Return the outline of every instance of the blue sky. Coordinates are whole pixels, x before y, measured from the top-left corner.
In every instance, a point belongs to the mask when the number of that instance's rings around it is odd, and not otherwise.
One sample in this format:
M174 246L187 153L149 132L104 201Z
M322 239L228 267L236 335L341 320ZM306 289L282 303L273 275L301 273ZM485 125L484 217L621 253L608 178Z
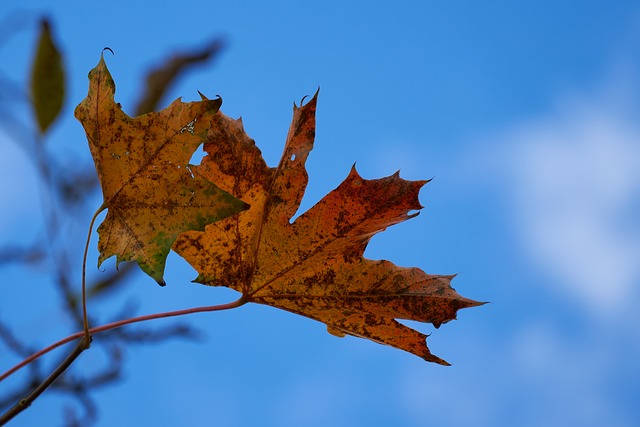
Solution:
M177 49L194 47L223 34L229 45L215 63L187 74L165 99L197 100L197 91L222 96L224 113L240 117L271 166L278 162L291 117L291 104L319 88L316 145L307 163L310 181L301 210L306 210L343 180L354 162L364 178L385 177L400 169L403 179L435 179L421 191L422 213L416 218L391 228L373 239L365 255L438 274L459 273L453 285L462 295L492 304L459 312L459 319L436 330L423 325L432 352L454 364L447 368L427 363L406 353L355 338L335 339L318 323L267 307L247 306L228 312L195 315L186 320L203 330L201 342L179 341L127 348L123 383L93 393L101 409L98 425L425 426L635 426L640 424L639 314L640 290L640 77L640 5L633 1L409 2L264 2L135 2L114 0L106 4L72 1L55 3L27 0L4 3L0 16L18 24L16 31L0 30L1 77L22 84L30 62L38 13L49 13L66 59L69 89L65 111L46 142L51 153L71 166L91 161L83 130L71 114L88 90L87 74L106 45L117 53L106 58L117 86L116 100L132 113L145 72ZM2 269L0 318L41 347L71 332L70 323L57 305L45 275ZM195 273L174 254L170 255L165 289L140 273L123 293L97 308L105 319L135 300L138 314L230 301L234 292L189 284ZM34 234L42 222L31 160L0 130L0 235L3 243L19 238L18 229ZM42 398L11 425L59 425L64 403L53 393ZM78 370L105 362L100 352L87 352L78 363ZM69 224L70 236L81 241L92 212L87 211L85 224ZM1 370L16 362L0 349ZM92 260L89 275L99 277ZM95 238L89 259L96 260ZM28 111L15 112L27 121ZM79 260L82 246L73 255Z

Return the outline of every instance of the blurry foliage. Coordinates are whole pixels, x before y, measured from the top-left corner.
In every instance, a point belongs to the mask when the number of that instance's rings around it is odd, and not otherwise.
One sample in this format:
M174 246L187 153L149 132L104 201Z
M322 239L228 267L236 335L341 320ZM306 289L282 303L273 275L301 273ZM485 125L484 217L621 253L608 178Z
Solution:
M26 274L35 269L46 274L59 296L57 301L75 325L70 334L83 328L81 305L80 286L73 273L81 260L72 260L69 254L73 248L82 247L83 242L62 231L66 223L73 222L85 225L87 208L86 203L94 199L99 192L97 176L92 163L76 164L71 169L55 159L50 150L55 141L49 141L50 128L60 116L65 101L65 71L64 50L59 48L52 23L44 17L38 24L38 42L33 54L31 70L25 70L25 75L30 75L29 89L8 80L0 68L0 129L33 160L41 195L41 213L45 226L34 241L0 241L0 268L11 266L23 269ZM78 403L82 410L72 410L77 405L65 405L64 424L71 426L88 426L97 419L98 409L89 392L98 388L116 384L122 377L124 347L133 344L160 342L176 337L193 338L196 331L185 325L175 324L164 328L140 327L134 330L114 330L106 333L92 346L105 354L109 362L106 366L97 366L89 373L67 372L52 385L51 389ZM214 39L199 49L174 55L147 76L145 89L140 93L136 116L154 110L172 83L187 69L210 60L220 53L223 46L221 39ZM26 395L60 363L44 358L30 364L20 385L9 390L5 386L0 391L0 414ZM0 352L3 361L12 359L21 360L40 349L33 344L36 337L30 337L9 323L9 319L0 316ZM103 274L99 279L88 283L88 295L95 303L119 290L133 270L133 263L126 263L119 270ZM17 113L26 101L33 112L34 121L30 125L22 123ZM132 312L105 315L92 310L92 318L119 318L131 316ZM4 30L29 29L24 23L16 22L13 15L10 26L0 25ZM13 34L2 31L0 46ZM8 368L4 362L1 371ZM5 286L13 285L3 280Z

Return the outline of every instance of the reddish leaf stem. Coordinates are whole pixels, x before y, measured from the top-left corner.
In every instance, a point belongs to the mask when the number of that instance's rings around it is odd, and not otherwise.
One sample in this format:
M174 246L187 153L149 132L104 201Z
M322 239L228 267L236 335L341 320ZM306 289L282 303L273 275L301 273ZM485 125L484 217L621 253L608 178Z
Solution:
M232 302L218 305L197 307L175 311L158 313L131 318L118 321L89 329L89 334L94 334L110 330L127 325L150 320L173 317L195 313L219 311L231 309L239 307L248 302L244 295ZM0 381L5 379L23 367L34 361L45 354L63 345L85 336L85 331L79 331L35 353L1 375L0 376Z

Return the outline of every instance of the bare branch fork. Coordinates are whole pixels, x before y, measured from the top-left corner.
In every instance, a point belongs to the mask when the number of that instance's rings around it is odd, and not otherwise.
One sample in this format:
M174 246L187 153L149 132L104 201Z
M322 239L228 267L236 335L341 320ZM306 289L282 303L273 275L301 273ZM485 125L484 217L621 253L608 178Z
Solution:
M0 381L5 379L23 367L36 360L45 354L63 345L78 339L81 339L76 346L65 360L40 384L27 396L21 400L0 417L0 425L3 425L31 405L48 387L52 385L79 356L82 352L88 348L90 343L86 341L85 330L73 334L35 353L1 375ZM156 313L122 320L89 329L89 336L121 327L127 325L157 319L181 316L196 313L219 311L227 310L239 307L248 302L244 295L232 302L218 305L197 307L168 312Z

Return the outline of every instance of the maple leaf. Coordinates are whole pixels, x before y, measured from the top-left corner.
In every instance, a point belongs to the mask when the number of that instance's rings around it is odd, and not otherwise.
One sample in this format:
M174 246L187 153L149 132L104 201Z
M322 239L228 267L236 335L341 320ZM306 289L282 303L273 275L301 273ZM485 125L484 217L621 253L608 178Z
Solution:
M221 99L200 101L184 103L179 98L162 111L145 114L134 118L128 116L114 100L115 85L102 55L99 64L89 72L90 85L87 97L76 107L75 116L84 126L103 192L104 204L109 212L98 229L99 237L98 247L100 252L98 266L107 258L116 255L118 264L123 261L136 261L141 269L162 285L166 259L172 244L180 233L189 230L202 230L208 224L233 215L247 208L247 205L202 177L194 177L188 162L199 145L205 141L210 121L221 105Z
M377 180L367 180L360 177L354 167L342 184L290 224L290 220L298 209L308 181L305 162L314 144L317 93L306 105L298 107L294 104L293 122L289 131L281 161L277 168L268 168L254 142L244 131L242 121L229 118L220 112L213 119L205 149L208 154L193 173L215 182L222 188L248 203L252 207L236 216L208 225L204 232L188 232L179 236L173 248L199 272L197 282L217 286L226 286L243 293L246 300L276 307L324 322L330 333L338 336L351 335L365 338L410 352L426 360L447 365L445 361L431 354L426 344L426 335L399 323L396 318L433 323L436 327L455 318L457 310L482 304L459 296L449 284L453 276L430 275L417 268L401 268L388 261L367 260L362 256L372 236L387 227L418 215L408 212L421 209L417 194L426 181L405 181L398 174Z

